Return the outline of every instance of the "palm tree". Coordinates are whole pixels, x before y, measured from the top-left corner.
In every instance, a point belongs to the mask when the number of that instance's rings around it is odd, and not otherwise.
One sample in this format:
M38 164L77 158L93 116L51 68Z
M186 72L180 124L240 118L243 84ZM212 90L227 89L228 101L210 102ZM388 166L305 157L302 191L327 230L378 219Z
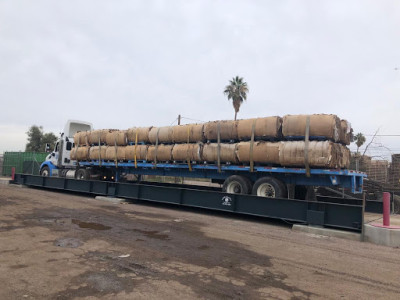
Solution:
M359 171L360 164L360 160L361 156L359 152L359 148L364 144L366 140L365 136L361 133L359 133L354 136L354 142L355 142L357 147L357 151L355 156L356 162L356 171ZM365 154L365 151L364 152Z
M228 102L231 98L232 99L232 103L235 111L235 121L237 118L237 114L243 101L247 99L247 94L249 91L248 87L246 82L244 82L242 77L237 76L228 82L230 83L225 88L224 93L228 98Z
M359 133L354 136L354 140L356 143L357 149L357 153L359 153L359 148L364 144L366 140L365 136L361 133Z

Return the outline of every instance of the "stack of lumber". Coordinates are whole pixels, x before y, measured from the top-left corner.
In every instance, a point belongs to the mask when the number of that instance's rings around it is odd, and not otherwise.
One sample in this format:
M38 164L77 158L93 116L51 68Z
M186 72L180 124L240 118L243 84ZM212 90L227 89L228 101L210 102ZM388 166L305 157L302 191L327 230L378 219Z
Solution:
M352 138L352 130L350 124L345 120L341 120L335 115L317 114L315 115L287 115L282 118L277 116L233 121L215 121L202 124L191 124L162 127L135 127L124 130L104 129L77 133L74 137L75 146L71 152L71 159L81 160L142 161L155 162L207 162L212 163L216 162L246 165L250 164L299 167L307 166L325 168L348 168L350 161L350 151L345 145L349 145Z

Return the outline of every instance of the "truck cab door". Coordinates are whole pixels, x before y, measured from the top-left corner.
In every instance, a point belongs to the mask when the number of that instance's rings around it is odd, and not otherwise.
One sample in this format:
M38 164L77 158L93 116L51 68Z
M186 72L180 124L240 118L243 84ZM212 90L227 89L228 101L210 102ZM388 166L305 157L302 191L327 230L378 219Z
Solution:
M55 166L57 166L59 155L60 140L59 142L58 140L55 146L54 150L51 154L50 162Z
M70 153L74 145L72 141L69 139L67 138L63 141L62 148L63 146L62 157L61 163L64 168L70 168L75 166L76 165L76 161L71 160L70 155Z
M64 139L62 139L59 141L57 163L58 168L62 168L63 166L63 155L65 151L64 152L64 148L65 142L64 144Z

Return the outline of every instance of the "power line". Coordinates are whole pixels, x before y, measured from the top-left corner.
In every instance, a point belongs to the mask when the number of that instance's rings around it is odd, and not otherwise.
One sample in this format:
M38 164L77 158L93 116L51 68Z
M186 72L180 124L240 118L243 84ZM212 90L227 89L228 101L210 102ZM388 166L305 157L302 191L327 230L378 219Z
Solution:
M180 118L189 120L193 121L200 122L204 123L206 121L195 119L193 119L181 116L183 117Z
M376 134L378 135L370 134L366 134L363 136L369 136L384 137L400 137L400 134Z
M178 119L177 117L170 125L170 126L174 124Z

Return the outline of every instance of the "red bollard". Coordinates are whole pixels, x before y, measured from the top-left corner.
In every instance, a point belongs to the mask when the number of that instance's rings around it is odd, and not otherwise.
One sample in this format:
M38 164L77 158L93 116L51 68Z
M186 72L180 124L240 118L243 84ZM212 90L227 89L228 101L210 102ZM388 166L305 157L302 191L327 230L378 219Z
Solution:
M11 170L11 178L13 182L15 179L15 167L12 167Z
M386 192L383 192L383 226L390 226L390 193Z

